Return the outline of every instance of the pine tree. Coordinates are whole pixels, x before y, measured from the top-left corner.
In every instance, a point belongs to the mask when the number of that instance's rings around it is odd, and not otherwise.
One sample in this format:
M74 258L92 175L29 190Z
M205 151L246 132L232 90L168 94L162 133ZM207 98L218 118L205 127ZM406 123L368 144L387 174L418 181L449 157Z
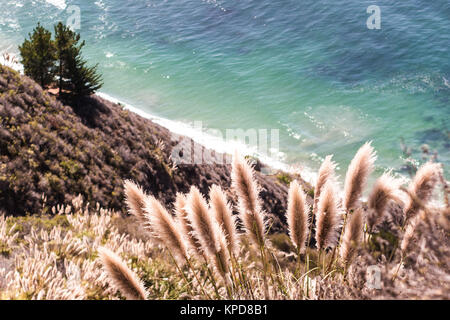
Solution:
M80 34L73 31L68 27L59 22L55 27L55 39L57 50L58 64L59 92L60 96L63 90L71 91L72 95L78 97L92 94L102 86L101 77L97 72L97 65L93 67L86 67L87 62L81 57L81 51L85 44L85 41L80 42Z
M21 62L24 67L24 73L36 81L44 88L51 84L54 80L55 72L56 50L54 41L51 40L51 32L47 30L38 23L37 27L29 35L29 39L25 39L23 43L19 48L22 58Z
M68 64L70 57L77 53L76 51L80 52L83 45L84 47L84 40L81 44L77 45L80 40L80 35L74 32L69 28L60 22L54 27L55 33L55 43L57 51L58 68L57 72L58 78L59 95L61 96L63 90L69 90L70 82L71 77L68 68Z
M83 60L80 55L74 55L76 56L71 56L68 62L68 69L71 76L72 94L77 97L83 96L87 96L92 94L96 91L101 88L102 84L102 80L101 75L98 74L97 71L98 64L92 67L86 66L86 61Z

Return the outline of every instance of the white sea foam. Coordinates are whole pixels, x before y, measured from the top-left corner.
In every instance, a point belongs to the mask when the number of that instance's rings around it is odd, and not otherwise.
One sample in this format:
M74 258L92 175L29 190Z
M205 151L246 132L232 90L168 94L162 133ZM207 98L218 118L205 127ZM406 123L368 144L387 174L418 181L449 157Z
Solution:
M62 10L64 10L67 6L65 2L65 0L44 0L48 3L53 5Z

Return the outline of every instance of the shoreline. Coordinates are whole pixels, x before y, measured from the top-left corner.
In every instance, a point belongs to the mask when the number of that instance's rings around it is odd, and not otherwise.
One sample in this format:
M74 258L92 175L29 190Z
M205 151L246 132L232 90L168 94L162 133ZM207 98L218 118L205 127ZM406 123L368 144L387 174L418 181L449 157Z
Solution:
M316 170L314 170L301 164L295 167L275 158L257 152L257 148L251 147L240 141L227 141L222 138L198 130L192 126L184 122L172 120L151 114L111 95L100 91L93 94L112 103L124 106L124 108L169 130L171 133L189 138L206 148L222 154L232 155L237 150L240 154L249 155L256 158L267 167L276 171L280 171L291 174L299 174L303 180L314 185L317 178ZM24 75L23 66L19 63L7 63L0 55L0 63L8 66L20 73L22 75ZM12 53L15 58L18 54ZM279 155L284 153L277 151Z
M223 154L232 155L236 149L240 154L247 155L257 158L266 167L291 174L299 174L303 180L311 184L314 184L317 176L316 172L310 168L302 166L300 170L290 165L266 155L256 152L255 149L239 141L228 141L222 138L200 131L186 123L165 118L153 115L126 102L103 92L97 92L95 95L114 104L122 105L126 109L165 128L174 134L188 138L210 150Z
M4 118L4 130L0 130L3 151L9 146L16 146L2 153L3 161L7 164L0 167L0 184L2 193L0 197L0 209L12 216L21 216L37 214L36 208L48 208L59 205L71 205L76 197L82 197L93 210L97 205L125 214L127 210L123 203L124 197L124 180L131 180L170 209L179 193L188 194L194 185L205 196L209 195L211 186L216 185L223 189L231 203L236 203L236 196L231 189L231 169L228 156L211 150L187 137L175 134L161 125L117 104L96 95L85 97L74 105L57 99L54 94L44 90L33 80L6 66L0 66L0 90L3 94L1 113ZM266 174L270 169L257 161L254 176L260 187L260 197L264 200L262 207L271 223L273 232L283 232L286 227L283 219L287 206L287 181L296 178L308 191L312 187L299 176L292 177L283 172Z

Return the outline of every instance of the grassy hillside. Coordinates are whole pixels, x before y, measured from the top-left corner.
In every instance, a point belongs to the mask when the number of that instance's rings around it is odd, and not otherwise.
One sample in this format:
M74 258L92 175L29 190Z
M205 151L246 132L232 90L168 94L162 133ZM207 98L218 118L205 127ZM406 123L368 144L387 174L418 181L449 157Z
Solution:
M162 199L167 205L174 200L177 191L186 192L191 184L198 186L203 193L207 194L209 186L216 183L228 190L230 183L229 167L224 165L180 165L175 168L170 158L172 147L178 143L177 138L164 128L121 107L95 96L87 98L72 106L65 105L43 90L32 80L4 66L0 67L0 209L11 215L33 214L44 208L64 204L70 204L72 199L79 194L94 207L97 202L103 207L125 212L123 201L123 179L134 180L150 193ZM263 209L272 214L274 230L282 230L281 219L286 207L286 186L283 180L257 174L263 189L261 194L269 199Z

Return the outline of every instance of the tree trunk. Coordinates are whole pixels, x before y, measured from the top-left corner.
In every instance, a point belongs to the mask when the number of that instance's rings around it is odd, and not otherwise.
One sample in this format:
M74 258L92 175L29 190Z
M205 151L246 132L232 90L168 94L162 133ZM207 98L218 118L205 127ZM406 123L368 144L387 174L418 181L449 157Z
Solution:
M62 59L60 59L59 64L59 97L61 97L62 87Z

